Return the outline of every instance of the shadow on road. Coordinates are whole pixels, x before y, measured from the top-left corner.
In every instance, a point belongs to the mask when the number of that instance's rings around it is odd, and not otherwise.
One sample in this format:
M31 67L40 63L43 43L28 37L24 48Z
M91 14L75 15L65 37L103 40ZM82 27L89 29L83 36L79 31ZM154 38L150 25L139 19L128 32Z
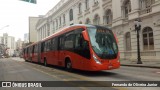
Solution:
M55 66L51 65L47 65L47 67L54 69L62 70L63 71L72 73L77 74L84 75L82 76L96 77L107 76L105 77L113 76L117 75L117 73L111 72L108 71L110 70L106 71L108 70L104 71L86 71L74 69L72 71L68 71L63 67ZM31 62L38 65L42 65L43 67L43 64L42 64ZM29 63L31 63L30 61Z

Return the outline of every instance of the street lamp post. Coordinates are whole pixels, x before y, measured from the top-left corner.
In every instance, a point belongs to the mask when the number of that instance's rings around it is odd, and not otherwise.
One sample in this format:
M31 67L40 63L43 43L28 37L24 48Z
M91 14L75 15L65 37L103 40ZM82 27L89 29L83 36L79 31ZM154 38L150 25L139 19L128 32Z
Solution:
M142 64L140 53L140 49L139 40L139 32L141 29L141 19L139 18L134 21L135 25L135 29L137 32L137 60L138 58L137 64Z

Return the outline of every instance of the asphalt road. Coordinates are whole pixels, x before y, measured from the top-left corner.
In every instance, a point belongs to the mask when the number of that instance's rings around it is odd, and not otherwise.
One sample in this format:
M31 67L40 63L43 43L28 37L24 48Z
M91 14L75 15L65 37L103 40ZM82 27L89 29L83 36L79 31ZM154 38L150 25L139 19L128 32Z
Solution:
M46 67L42 65L34 63L26 62L22 59L18 58L9 58L7 59L0 59L0 81L160 81L160 70L158 69L150 68L130 67L121 66L121 68L120 69L107 71L91 72L75 70L73 72L69 72L65 71L65 69L58 67L52 66ZM50 88L0 88L0 90L103 90L107 89L108 90L140 90L138 89L145 90L159 90L159 88L151 87L153 88L145 87L54 87Z

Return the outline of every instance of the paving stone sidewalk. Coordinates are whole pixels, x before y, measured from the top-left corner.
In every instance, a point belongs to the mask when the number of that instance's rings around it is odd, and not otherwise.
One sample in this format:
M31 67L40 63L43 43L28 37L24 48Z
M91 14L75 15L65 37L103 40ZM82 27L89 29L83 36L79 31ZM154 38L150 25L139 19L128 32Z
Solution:
M150 61L152 60L148 61L150 60L146 61L147 60L143 61L142 59L142 64L137 64L137 63L136 59L135 61L127 60L120 60L121 64L121 66L127 66L138 67L142 67L155 68L159 68L160 70L160 60L158 61L159 60L155 61Z

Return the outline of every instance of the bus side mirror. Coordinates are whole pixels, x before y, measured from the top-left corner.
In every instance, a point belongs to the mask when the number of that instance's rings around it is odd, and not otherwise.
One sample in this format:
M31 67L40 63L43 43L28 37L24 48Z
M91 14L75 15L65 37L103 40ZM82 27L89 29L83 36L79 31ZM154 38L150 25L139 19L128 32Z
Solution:
M82 34L84 38L84 40L89 41L89 39L86 31L82 31Z

